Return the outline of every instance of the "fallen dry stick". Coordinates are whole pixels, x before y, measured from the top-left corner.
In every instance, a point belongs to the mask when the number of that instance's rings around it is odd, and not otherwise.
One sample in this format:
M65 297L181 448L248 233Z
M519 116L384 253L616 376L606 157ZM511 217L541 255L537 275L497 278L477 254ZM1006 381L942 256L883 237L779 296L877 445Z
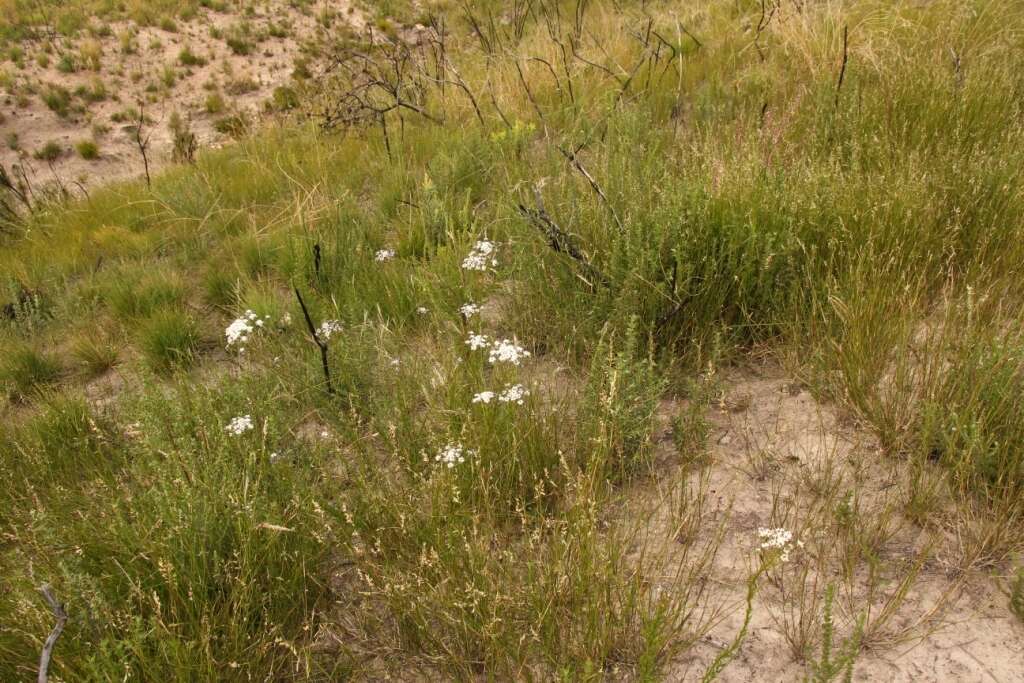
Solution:
M39 590L50 606L56 617L56 622L53 629L45 642L40 659L38 678L38 683L46 683L48 679L48 671L53 649L66 624L68 617L63 606L53 593L49 584L44 584Z

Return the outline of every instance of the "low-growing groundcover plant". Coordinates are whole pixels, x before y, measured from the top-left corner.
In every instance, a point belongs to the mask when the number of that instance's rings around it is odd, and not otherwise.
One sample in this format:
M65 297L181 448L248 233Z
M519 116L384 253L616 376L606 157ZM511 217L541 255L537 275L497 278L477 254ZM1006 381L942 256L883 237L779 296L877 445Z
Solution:
M50 583L70 615L50 668L62 680L337 680L411 676L429 679L652 680L667 675L727 613L742 616L735 633L690 676L709 680L734 664L762 604L812 681L851 675L863 650L910 639L895 617L930 558L928 542L896 558L890 548L905 527L958 539L943 561L957 574L1003 567L1022 549L1024 473L1020 411L1024 191L1020 179L1024 11L998 3L735 3L596 2L472 9L408 42L394 29L361 44L349 34L294 89L298 119L263 131L234 111L222 122L239 140L141 181L100 188L77 200L36 201L5 219L0 264L5 278L45 297L45 315L9 314L0 319L0 535L0 678L31 679L54 618L37 588ZM739 535L728 532L728 509L708 509L714 461L706 412L728 413L724 374L771 358L876 440L886 459L906 465L910 482L869 497L858 462L832 463L801 475L799 492L772 491L771 515ZM739 601L729 601L708 578L723 549L746 558ZM760 450L731 467L770 487L785 464ZM229 32L236 53L265 49L246 23ZM19 207L18 187L0 189Z

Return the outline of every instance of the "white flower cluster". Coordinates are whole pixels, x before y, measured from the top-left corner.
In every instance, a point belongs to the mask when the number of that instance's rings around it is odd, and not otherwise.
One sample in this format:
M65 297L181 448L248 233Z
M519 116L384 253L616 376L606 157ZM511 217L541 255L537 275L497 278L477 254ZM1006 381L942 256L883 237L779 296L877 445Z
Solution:
M320 326L317 331L317 334L323 342L329 340L332 335L342 330L342 326L339 320L325 320Z
M233 418L225 428L228 433L234 436L239 436L244 433L253 429L253 422L251 416L247 414Z
M269 317L261 317L251 310L246 310L244 314L232 322L225 330L225 335L227 342L227 348L231 348L237 346L240 353L244 353L245 349L244 345L248 342L250 335L259 329L264 327L269 320Z
M518 405L523 405L525 397L529 395L530 391L520 384L506 385L504 390L499 393L492 391L483 391L474 395L471 403L479 403L488 404L496 398L499 403L514 403Z
M380 263L385 262L391 260L395 257L396 253L393 249L381 249L376 252L374 257L375 261Z
M472 351L488 348L490 344L486 335L472 333L465 342Z
M758 535L760 539L760 549L763 551L779 551L779 559L783 562L788 562L790 558L790 553L797 549L803 548L803 542L799 540L794 541L794 537L792 532L784 528L758 528Z
M461 443L449 443L446 447L439 452L435 457L435 461L444 465L449 469L454 467L458 464L464 463L467 456L471 457L475 455L475 451L463 447Z
M468 302L460 307L459 311L462 316L467 319L479 313L481 309L479 305L472 302Z
M523 359L530 357L530 352L510 339L490 341L485 334L471 333L464 343L473 351L488 349L488 362L492 364L507 363L517 366L521 365Z
M493 342L491 345L488 359L491 364L500 363L509 363L517 366L521 364L522 360L530 356L530 352L509 339L503 339Z
M415 312L419 315L425 315L429 313L429 309L428 308L423 306L418 306Z
M504 403L513 403L522 405L526 396L530 393L522 384L515 384L513 385L506 385L505 389L498 396L498 401Z
M493 254L496 247L495 243L488 240L480 240L475 243L473 248L462 263L462 268L466 270L484 271L491 267L495 267L499 264Z

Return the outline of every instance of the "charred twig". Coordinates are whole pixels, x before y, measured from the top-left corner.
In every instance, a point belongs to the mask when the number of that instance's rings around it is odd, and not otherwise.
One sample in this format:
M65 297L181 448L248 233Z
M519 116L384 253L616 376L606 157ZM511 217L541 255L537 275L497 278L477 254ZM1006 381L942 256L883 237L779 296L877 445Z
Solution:
M565 254L580 264L587 276L592 279L580 276L593 290L595 287L594 281L608 287L610 283L608 278L590 262L589 258L576 246L571 236L559 227L551 218L545 210L539 188L534 186L536 209L532 209L520 203L518 209L521 215L544 235L550 247L556 252Z
M844 25L843 30L842 59L837 82L835 97L834 106L838 107L839 100L841 89L843 84L848 61L848 27Z
M547 130L546 121L542 112L534 96L524 75L520 64L518 60L515 60L515 64L520 80L531 103L546 131Z
M309 330L312 339L318 347L320 351L323 373L325 378L326 390L328 394L335 394L331 380L328 355L328 347L326 341L321 339L316 327L313 322L305 303L298 288L296 286L295 293Z
M48 670L54 647L66 624L68 616L63 606L54 594L49 584L44 584L39 590L51 608L56 618L55 625L45 642L41 653L37 683L48 683Z
M386 115L393 113L412 112L434 123L442 123L441 119L424 108L429 79L425 63L428 47L399 41L374 44L371 32L364 49L346 48L332 57L323 74L326 81L322 88L326 92L324 104L318 115L323 129L346 126L379 124L386 129ZM386 144L390 149L390 140L385 139Z
M576 170L581 173L588 182L593 191L597 194L610 213L620 232L624 231L624 226L610 201L594 178L582 164L578 157L579 149L571 152L559 146L559 150Z
M766 0L761 0L760 5L760 16L755 31L754 45L761 60L764 61L766 57L760 43L760 38L762 33L769 25L778 7L773 0L770 11L767 10L766 4Z
M559 78L554 68L549 61L540 57L530 57L527 61L535 61L544 65L545 65L552 76L554 80L556 89L561 96L563 89Z
M488 93L490 97L492 105L507 128L511 130L513 127L509 120L499 105L494 94L494 88L489 79L488 81Z
M315 276L318 282L321 278L321 246L318 242L313 245L314 267Z

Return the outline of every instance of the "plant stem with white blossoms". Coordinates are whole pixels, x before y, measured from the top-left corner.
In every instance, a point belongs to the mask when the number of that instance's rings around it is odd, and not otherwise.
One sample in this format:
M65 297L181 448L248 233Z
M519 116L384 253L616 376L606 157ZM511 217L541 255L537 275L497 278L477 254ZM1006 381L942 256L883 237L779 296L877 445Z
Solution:
M494 242L485 239L477 241L472 249L463 261L461 266L464 270L485 271L490 267L495 267L499 264L494 256L496 246Z
M446 447L439 452L435 457L435 461L446 466L449 469L453 468L458 464L464 463L467 456L470 457L475 456L476 451L469 449L465 449L461 443L449 443Z
M228 433L234 436L239 436L253 429L254 425L251 416L247 414L232 419L225 428Z
M486 335L475 333L471 333L469 337L466 339L465 344L468 345L471 351L481 350L489 347L490 343Z
M317 331L317 333L321 340L326 342L334 334L342 330L342 326L339 320L325 320L320 326Z
M758 535L760 542L760 550L772 559L777 558L781 563L789 562L791 553L804 547L802 540L795 540L792 532L784 528L758 528Z
M234 320L225 330L226 346L229 350L234 347L237 347L239 353L245 353L245 345L256 331L263 328L270 319L269 316L261 317L251 310L246 310L242 316Z
M489 363L493 364L502 363L508 363L516 366L520 365L523 359L530 357L531 353L510 339L495 340L491 345L488 358Z

